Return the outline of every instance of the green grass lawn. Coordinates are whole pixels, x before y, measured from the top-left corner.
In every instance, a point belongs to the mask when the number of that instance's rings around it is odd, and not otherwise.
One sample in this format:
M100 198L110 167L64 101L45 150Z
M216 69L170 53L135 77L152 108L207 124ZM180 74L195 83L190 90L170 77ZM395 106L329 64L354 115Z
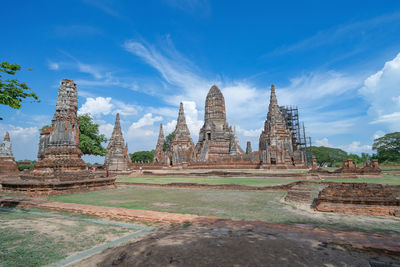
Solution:
M266 178L262 177L258 178L215 178L193 177L122 177L117 179L117 182L142 183L160 184L177 183L194 183L215 185L216 184L234 184L254 186L270 186L282 184L286 184L301 180L302 179L279 178ZM393 175L389 174L383 174L382 177L369 177L350 179L346 179L328 178L323 181L342 182L355 182L362 183L360 182L373 183L387 184L394 185L400 185L400 176Z
M400 218L386 218L358 215L326 213L316 212L298 207L294 204L281 201L286 193L278 192L238 191L171 188L161 188L141 186L119 186L119 189L112 190L73 194L60 196L50 197L49 200L74 203L148 210L202 215L236 219L255 220L288 224L300 224L315 227L364 232L400 235Z
M262 178L264 177L256 178L214 178L192 177L122 177L117 179L117 182L145 183L159 184L178 183L190 183L209 184L213 185L218 184L236 184L243 185L262 186L266 186L282 184L286 184L297 181L301 179L279 178Z
M17 213L8 211L0 210L0 266L40 266L56 262L76 252L82 251L102 243L108 242L135 230L108 225L102 225L84 221L65 218L50 217L27 213Z

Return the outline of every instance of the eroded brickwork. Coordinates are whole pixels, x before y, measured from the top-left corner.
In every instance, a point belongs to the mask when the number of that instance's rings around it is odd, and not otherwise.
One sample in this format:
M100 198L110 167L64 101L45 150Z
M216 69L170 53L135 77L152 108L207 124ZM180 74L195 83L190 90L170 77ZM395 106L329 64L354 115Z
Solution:
M190 133L188 126L187 126L182 102L180 104L179 114L178 116L177 123L176 127L174 131L174 138L170 145L169 158L171 165L175 166L176 165L188 164L193 160L194 154L194 145Z
M1 145L0 146L0 174L15 174L19 172L12 152L12 146L9 134L10 133L6 132L4 139Z
M332 183L320 192L318 196L316 207L318 211L332 212L351 213L372 215L379 216L395 216L400 217L400 186L396 185L388 185L364 183Z
M223 156L243 154L243 152L238 142L236 134L229 125L226 120L225 102L221 90L215 85L213 85L208 93L205 104L205 109L204 124L200 131L198 143L196 144L195 151L195 159L199 162L219 161Z
M81 158L82 153L79 147L79 124L77 115L78 101L78 97L76 85L73 80L64 79L61 83L58 93L56 105L56 110L52 120L51 126L42 130L39 143L38 160L33 171L20 175L23 180L49 181L55 181L78 180L89 178L89 173L84 162Z
M159 134L156 147L155 149L153 162L155 163L153 164L161 164L159 165L167 164L168 160L168 158L167 154L164 150L164 146L165 140L164 136L163 127L161 123L160 125Z
M128 153L128 146L124 140L120 123L119 113L117 113L113 130L109 143L107 147L107 151L104 164L107 170L112 171L125 171L130 168L131 160Z

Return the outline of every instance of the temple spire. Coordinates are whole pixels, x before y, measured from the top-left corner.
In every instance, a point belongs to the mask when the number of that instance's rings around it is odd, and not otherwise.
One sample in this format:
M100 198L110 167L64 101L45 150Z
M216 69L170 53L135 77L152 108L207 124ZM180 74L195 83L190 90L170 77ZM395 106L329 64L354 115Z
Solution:
M174 140L190 140L190 142L192 142L189 129L186 123L186 121L183 107L183 103L182 102L180 103L179 114L177 120L177 124L174 133Z
M180 103L180 107L176 127L174 131L174 137L170 145L169 152L171 159L173 165L177 165L190 162L193 158L194 145L191 137L189 129L186 123L185 115L184 114L183 103Z
M164 144L165 142L163 128L162 123L160 123L159 135L158 138L157 143L154 154L154 159L153 161L157 163L164 163L165 153L163 150L164 148Z
M113 130L107 149L107 153L105 159L105 164L108 170L115 171L124 171L128 169L131 162L128 153L128 147L124 140L121 128L120 122L120 118L119 113L117 113Z
M180 105L178 118L177 123L182 124L186 124L186 121L183 107L183 103L181 101Z
M164 136L163 127L162 123L160 123L159 134L158 138L159 142L160 140L164 140Z
M273 105L278 105L277 100L276 94L275 91L275 87L272 83L271 87L270 102L270 106Z
M8 132L6 132L4 139L4 141L6 141L10 142L10 137Z
M116 115L116 117L115 122L113 130L113 136L115 131L116 131L120 132L121 130L120 121L120 117L118 112Z

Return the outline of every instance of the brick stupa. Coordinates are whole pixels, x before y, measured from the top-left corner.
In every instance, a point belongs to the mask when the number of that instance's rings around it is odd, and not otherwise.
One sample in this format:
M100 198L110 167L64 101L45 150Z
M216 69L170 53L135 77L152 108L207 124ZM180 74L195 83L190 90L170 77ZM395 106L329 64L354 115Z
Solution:
M217 86L213 85L209 91L205 103L204 125L200 130L198 143L196 145L195 150L195 154L197 161L202 162L213 160L217 160L225 156L243 154L243 150L241 149L236 136L231 126L227 123L226 118L225 102L223 94Z
M23 181L5 182L2 183L3 191L7 192L27 194L37 196L43 196L82 191L111 188L115 188L115 178L96 177L87 170L86 164L81 158L82 152L79 146L79 123L77 115L78 101L78 97L76 84L72 80L64 79L61 83L58 93L56 105L56 111L53 117L51 125L43 130L40 135L38 156L38 160L33 171L25 172L20 176Z
M295 161L304 164L304 157L302 151L294 149L292 142L292 134L289 129L287 129L285 118L281 112L277 101L274 84L271 87L270 100L267 117L264 126L264 128L260 136L259 143L259 150L261 153L261 159L263 163L275 165L291 166L295 165Z
M113 130L107 149L107 153L106 155L104 164L107 170L112 171L126 171L130 168L131 160L128 153L128 147L124 140L121 128L120 123L119 113L117 113Z
M164 150L164 146L165 140L164 136L163 127L161 123L160 124L159 134L158 137L157 144L155 149L153 162L157 164L164 164L168 161L166 153Z
M183 106L181 102L176 127L174 133L174 137L171 143L169 156L171 165L177 165L186 164L190 163L193 159L194 153L194 145L190 133L188 126L187 127Z
M61 83L58 94L56 105L56 110L52 120L51 126L42 130L40 137L38 155L38 161L35 165L35 170L26 178L30 179L45 180L64 181L68 180L85 179L89 178L89 173L84 161L81 158L82 153L79 147L79 124L77 115L78 103L78 95L76 85L72 80L64 79Z
M6 132L3 143L0 146L0 175L7 174L15 174L19 172L12 152L12 147L9 134L10 133Z

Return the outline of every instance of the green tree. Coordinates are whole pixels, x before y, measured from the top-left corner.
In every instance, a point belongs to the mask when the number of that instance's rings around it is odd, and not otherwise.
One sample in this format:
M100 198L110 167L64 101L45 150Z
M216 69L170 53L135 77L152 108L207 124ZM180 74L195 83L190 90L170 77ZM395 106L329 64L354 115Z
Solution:
M28 98L33 98L33 102L39 102L39 99L35 93L29 91L30 89L25 82L19 82L16 78L13 79L9 76L15 75L17 71L21 70L21 66L17 64L11 64L3 61L0 65L0 104L5 105L15 109L18 109L22 107L21 103L23 99ZM3 81L2 73L6 74L8 78ZM0 120L2 120L1 116Z
M154 150L150 150L152 151L141 151L135 152L132 154L130 154L130 155L132 162L153 162L154 154Z
M320 147L314 146L312 146L312 152L315 157L316 157L317 161L318 164L322 166L326 164L330 167L334 166L335 164L343 161L347 159L348 156L346 152L340 149L321 146Z
M373 146L372 148L377 151L377 158L380 163L399 163L400 161L400 132L392 132L394 133L389 133L383 136L374 140Z
M175 134L173 131L172 133L171 133L167 136L163 145L163 150L164 152L169 151L172 140L173 141Z
M107 138L102 134L99 133L99 125L93 122L93 120L89 114L78 115L79 123L79 134L80 148L83 154L89 155L93 155L104 156L108 150L102 146L102 143L107 142Z
M371 161L373 156L373 155L371 156L370 154L366 153L361 153L362 164L363 163L365 163L367 161Z
M37 161L25 160L20 160L16 162L19 172L20 171L26 170L24 169L30 170L34 169L34 165L36 162Z

